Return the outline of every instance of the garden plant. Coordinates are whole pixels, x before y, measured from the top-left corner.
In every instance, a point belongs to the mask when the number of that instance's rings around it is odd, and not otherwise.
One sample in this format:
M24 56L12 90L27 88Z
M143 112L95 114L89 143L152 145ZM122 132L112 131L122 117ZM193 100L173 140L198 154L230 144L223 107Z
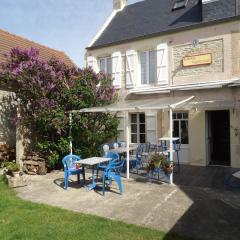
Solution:
M68 112L71 110L78 110L85 108L106 105L112 103L117 100L117 95L112 83L111 76L106 75L101 72L97 74L90 68L80 69L76 67L69 66L58 60L52 59L45 61L40 58L38 50L34 49L24 49L14 48L7 56L7 61L1 64L0 78L1 84L6 85L13 90L15 94L14 101L16 107L18 107L18 117L11 119L17 123L25 139L31 138L31 150L36 151L46 158L48 167L53 168L57 166L63 156L69 153L69 121ZM86 113L82 114L76 113L73 116L72 136L74 151L82 157L98 154L100 144L117 136L118 119L113 115L108 113Z

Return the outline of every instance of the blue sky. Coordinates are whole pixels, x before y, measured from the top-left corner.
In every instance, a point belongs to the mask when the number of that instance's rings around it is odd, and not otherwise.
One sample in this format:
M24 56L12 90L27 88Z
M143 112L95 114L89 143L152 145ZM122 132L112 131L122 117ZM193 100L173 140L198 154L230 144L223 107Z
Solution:
M84 65L84 49L102 25L106 19L111 14L112 8L112 0L0 0L0 28L50 47L66 52L75 63L80 67ZM128 0L129 4L136 2L140 0Z

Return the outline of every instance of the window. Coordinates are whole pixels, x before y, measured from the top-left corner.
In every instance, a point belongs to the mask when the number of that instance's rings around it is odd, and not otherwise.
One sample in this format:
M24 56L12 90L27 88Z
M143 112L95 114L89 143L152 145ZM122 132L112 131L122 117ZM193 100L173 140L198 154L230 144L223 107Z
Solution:
M167 43L160 43L156 48L156 50L147 51L143 52L140 52L139 56L141 75L141 83L142 85L151 84L156 84L167 85L168 83L168 47Z
M145 143L146 139L145 121L145 114L143 113L134 113L136 114L131 114L131 143Z
M188 0L175 0L172 10L174 10L172 11L177 10L183 8L185 8L187 4Z
M189 144L188 127L188 113L184 112L176 112L178 113L173 113L173 137L179 137L180 141L181 139L181 144Z
M111 75L111 76L113 80L113 86L117 87L115 88L120 88L121 86L121 52L116 52L111 55L112 56L101 58L99 60L99 65L100 71L104 72L106 74Z
M104 57L106 58L101 58L99 59L99 63L100 71L101 71L107 74L112 74L112 58L110 57Z
M157 55L155 50L153 50L151 51L141 52L140 55L141 73L141 84L152 84L157 82Z

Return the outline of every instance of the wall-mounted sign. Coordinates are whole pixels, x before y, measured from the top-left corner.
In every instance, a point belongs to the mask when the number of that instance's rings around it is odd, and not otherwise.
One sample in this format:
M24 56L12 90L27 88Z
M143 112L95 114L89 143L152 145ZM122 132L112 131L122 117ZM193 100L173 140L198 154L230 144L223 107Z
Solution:
M210 53L208 54L204 54L191 56L187 56L183 58L183 66L185 67L201 65L211 64L212 62L212 54Z

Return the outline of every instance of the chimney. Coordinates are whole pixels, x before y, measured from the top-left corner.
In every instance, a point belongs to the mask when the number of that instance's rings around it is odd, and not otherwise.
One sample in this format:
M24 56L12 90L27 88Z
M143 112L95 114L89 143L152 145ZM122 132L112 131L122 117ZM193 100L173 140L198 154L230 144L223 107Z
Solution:
M127 0L113 0L113 10L116 10L121 11L127 4Z

